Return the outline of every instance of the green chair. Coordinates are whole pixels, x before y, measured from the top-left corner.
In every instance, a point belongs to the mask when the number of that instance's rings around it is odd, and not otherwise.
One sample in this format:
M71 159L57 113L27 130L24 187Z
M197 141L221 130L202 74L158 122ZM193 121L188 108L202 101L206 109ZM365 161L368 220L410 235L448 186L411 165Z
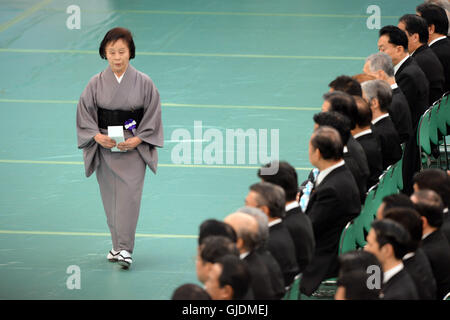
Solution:
M417 142L420 149L427 155L431 155L430 133L429 108L421 117L419 121L417 136Z
M352 221L351 221L349 222L348 222L341 234L339 245L339 255L341 255L347 252L354 250L358 249L357 248L354 231L354 225Z
M439 145L438 128L438 119L439 103L435 103L432 107L430 111L429 120L429 135L431 143L435 145Z
M287 291L285 295L282 299L283 300L297 300L299 299L300 291L299 286L300 288L301 275L297 275L294 279L293 283L291 285Z
M436 121L437 128L441 135L446 136L448 132L447 129L447 124L445 110L445 104L446 103L441 100L440 99L440 103L434 107L433 108L432 112L432 116L431 116L434 121Z
M394 166L393 172L392 173L391 178L395 183L400 191L403 190L403 156Z

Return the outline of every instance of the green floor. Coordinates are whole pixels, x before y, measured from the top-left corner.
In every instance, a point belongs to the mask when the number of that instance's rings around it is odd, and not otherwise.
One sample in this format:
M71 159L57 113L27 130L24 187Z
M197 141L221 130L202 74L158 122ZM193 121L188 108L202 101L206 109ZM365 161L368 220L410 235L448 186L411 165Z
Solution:
M418 1L393 0L345 0L339 1L285 0L280 1L256 0L89 1L85 0L8 1L0 0L0 53L2 72L0 83L0 260L0 299L169 299L175 287L187 282L197 282L195 271L196 237L199 224L206 218L221 219L242 205L250 184L257 181L256 170L260 163L209 165L204 163L194 166L174 164L171 152L180 142L171 136L175 129L186 129L194 138L194 121L201 121L204 129L216 128L225 135L227 129L279 130L279 157L290 162L298 169L299 179L304 179L310 167L307 148L312 128L312 115L318 111L329 82L340 74L356 74L361 72L365 57L377 50L378 31L366 28L367 6L375 4L381 8L381 24L396 24L400 14L413 12ZM159 153L160 165L157 176L147 172L132 270L124 271L106 261L105 256L111 244L95 176L85 179L81 151L76 148L75 116L77 100L90 78L105 68L106 64L97 54L99 43L108 29L122 25L133 32L137 50L136 59L131 62L137 69L149 75L158 87L162 99L165 146ZM81 29L68 30L66 8L73 4L81 7ZM69 290L65 284L70 275L65 272L70 265L78 265L81 271L81 289Z

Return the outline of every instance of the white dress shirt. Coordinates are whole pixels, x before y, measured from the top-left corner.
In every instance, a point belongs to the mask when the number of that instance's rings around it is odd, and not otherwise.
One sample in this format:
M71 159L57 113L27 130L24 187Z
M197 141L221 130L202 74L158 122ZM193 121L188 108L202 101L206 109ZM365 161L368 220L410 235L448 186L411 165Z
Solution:
M404 267L403 263L401 263L396 266L385 272L384 271L383 283L387 283L390 279L404 268Z
M409 54L408 53L404 59L403 59L398 63L394 66L394 75L395 75L403 63L409 58Z

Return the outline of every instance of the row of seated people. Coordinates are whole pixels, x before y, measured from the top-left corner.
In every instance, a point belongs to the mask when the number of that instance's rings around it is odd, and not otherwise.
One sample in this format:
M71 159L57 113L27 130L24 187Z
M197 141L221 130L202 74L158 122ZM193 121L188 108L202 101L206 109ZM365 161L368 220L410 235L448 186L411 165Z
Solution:
M300 289L303 294L311 295L322 281L331 277L338 277L338 288L335 299L417 299L430 300L443 299L450 291L450 221L448 211L450 196L450 176L445 171L438 169L427 169L414 176L414 193L409 197L403 194L396 194L385 197L377 212L377 220L383 220L382 224L375 222L367 237L367 244L364 249L338 256L338 243L343 225L353 217L344 213L345 203L353 197L354 204L358 202L356 182L352 179L353 196L344 196L349 190L333 183L351 175L345 165L336 167L322 179L311 197L306 214L301 209L299 203L295 198L295 188L291 188L295 200L285 200L289 184L295 185L294 170L287 162L281 162L275 179L279 184L263 181L252 185L246 198L246 206L225 217L223 221L209 219L200 224L196 265L197 276L203 287L191 283L180 286L173 292L173 299L201 299L200 292L205 299L264 300L276 300L282 298L297 276L301 276ZM351 258L367 254L360 251L366 251L373 255L371 265L379 266L379 286L365 288L372 273L368 272L367 265ZM340 137L336 130L323 126L312 135L324 141L321 131L329 131L339 143ZM323 211L324 205L332 209ZM347 260L351 260L352 271ZM338 196L336 189L342 190Z
M301 275L300 292L311 296L325 279L338 276L340 267L338 253L339 239L345 225L360 213L367 190L377 182L380 172L403 157L404 195L420 198L413 189L421 186L413 180L419 169L419 155L416 139L418 121L425 110L449 88L449 41L441 29L448 29L447 17L440 7L427 4L416 7L417 15L404 15L397 26L386 26L380 30L378 42L379 52L368 57L362 69L365 74L352 77L339 77L330 84L330 92L325 94L321 113L314 115L315 129L309 141L309 159L314 168L299 189L295 169L287 163L279 161L277 174L264 175L261 169L258 175L262 182L252 185L246 199L246 207L226 217L222 223L206 221L217 226L208 229L203 223L200 229L197 268L198 279L204 284L203 292L211 299L281 299L297 276ZM450 250L447 238L443 238L443 231L448 230L448 212L436 207L442 218L433 220L420 207L414 209L421 219L424 239L419 242L424 250L427 239L438 238L439 245L432 245L428 257L436 284L435 294L428 297L439 300L449 291L450 275L448 271ZM372 250L382 267L384 278L378 297L382 296L386 299L396 299L400 296L387 293L387 281L402 268L397 266L391 271L392 259L385 263L378 251ZM378 248L391 244L378 235L381 227L373 225L374 230L367 239L368 243L378 243ZM411 291L406 298L416 299L419 285L413 283ZM440 195L447 209L450 196L447 188L445 193ZM437 189L445 189L449 182L447 174L441 171L446 177ZM402 261L405 252L392 250L396 259ZM414 251L407 245L409 257ZM441 259L431 253L434 249ZM229 231L216 233L221 228ZM342 279L339 284L348 283Z

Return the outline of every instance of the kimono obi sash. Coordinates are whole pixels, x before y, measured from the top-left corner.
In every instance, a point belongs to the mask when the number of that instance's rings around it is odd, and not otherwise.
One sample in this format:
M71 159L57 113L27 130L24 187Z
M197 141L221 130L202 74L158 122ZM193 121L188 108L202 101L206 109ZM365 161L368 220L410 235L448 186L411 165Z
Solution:
M110 110L98 107L98 124L99 128L105 129L109 126L124 126L127 120L132 119L136 121L136 128L138 127L143 117L143 113L144 109L142 108L135 110L131 111L131 110L127 111L123 110Z

